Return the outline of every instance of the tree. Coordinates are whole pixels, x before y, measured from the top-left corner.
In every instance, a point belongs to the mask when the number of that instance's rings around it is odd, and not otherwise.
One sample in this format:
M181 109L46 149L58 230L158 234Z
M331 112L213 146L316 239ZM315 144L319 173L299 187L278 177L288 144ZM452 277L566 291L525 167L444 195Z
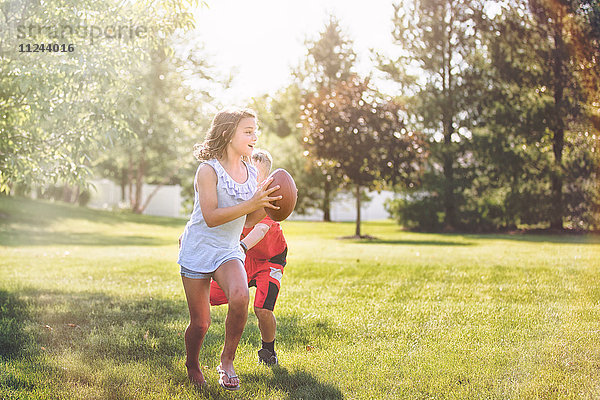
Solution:
M580 40L582 31L591 32L576 14L576 10L558 2L550 3L515 1L490 23L488 33L489 63L486 69L486 79L492 86L476 97L481 99L478 126L474 134L474 142L481 168L480 176L494 177L494 186L505 195L498 199L506 208L505 221L514 227L519 223L537 224L550 223L551 228L562 229L565 221L580 228L596 226L591 209L598 206L598 190L593 183L598 175L597 145L595 138L593 99L588 94L597 90L598 80L588 73L591 65L598 65L593 56L585 61L577 54L593 54L594 50Z
M523 18L527 13L526 8L510 7L490 21L483 14L477 22L486 51L473 67L473 73L478 75L482 84L469 86L469 96L479 101L473 112L472 146L473 152L472 164L473 170L472 184L467 193L471 213L469 225L481 230L514 229L520 224L538 224L550 215L550 203L547 180L549 162L543 135L546 128L548 97L540 82L545 69L537 64L535 51L532 47L541 42L537 33L526 24Z
M303 107L306 132L305 140L307 150L319 163L330 165L335 175L353 187L355 194L357 211L355 236L361 238L361 222L360 207L363 188L380 189L387 184L392 185L402 183L411 186L418 177L425 154L424 143L419 134L405 130L402 115L402 108L390 99L385 100L373 90L368 87L368 82L353 75L331 88L323 88L307 99Z
M402 50L401 57L391 60L380 56L380 68L401 84L408 97L409 121L430 135L432 156L419 193L412 193L411 201L403 201L404 212L395 205L394 210L413 227L413 221L422 221L420 228L443 229L436 216L441 215L446 228L469 230L490 230L516 227L520 224L549 224L554 228L562 228L564 220L573 226L596 226L593 209L599 206L597 185L598 163L596 136L600 120L597 103L599 83L598 50L597 7L588 1L550 0L512 1L507 3L494 18L485 10L489 2L425 0L396 6L394 36Z
M338 21L334 16L330 16L329 20L324 29L316 40L307 41L307 55L304 65L295 73L302 91L303 102L314 93L322 89L329 91L340 82L349 78L353 72L356 55L352 47L353 43L344 34ZM322 203L323 221L331 221L330 204L341 184L336 178L331 165L325 163L315 164L315 160L311 160L321 171L321 176L312 174L316 179L313 184L317 184L323 189Z
M431 166L429 170L434 176L425 182L438 183L442 187L429 187L423 188L431 194L440 192L446 229L456 229L459 224L459 208L465 174L463 167L472 128L470 109L474 106L473 99L468 96L468 88L471 83L471 64L473 57L477 57L479 38L474 19L482 12L474 1L464 0L455 1L441 0L416 0L395 5L393 39L401 51L401 56L395 60L379 56L380 69L402 85L405 91L414 93L408 111L414 121L414 129L423 131L429 136L431 143ZM437 177L441 169L441 180Z
M549 44L545 49L539 49L547 54L542 56L548 64L546 80L553 97L553 103L550 108L548 127L552 133L551 136L552 150L554 157L553 167L551 171L552 197L553 208L550 222L551 228L562 229L565 212L563 195L564 179L564 173L563 154L565 142L565 126L566 118L575 112L567 102L569 86L571 78L568 70L569 52L564 36L565 32L565 20L569 10L564 6L551 5L545 0L530 0L529 5L532 13L537 22L536 27L541 30L540 37Z
M141 90L130 78L138 67L144 64L149 53L146 49L155 48L156 40L176 30L190 28L193 18L185 8L197 2L176 1L169 4L148 2L85 1L59 0L51 3L3 1L0 5L2 24L9 29L2 29L2 49L0 66L3 86L8 90L1 92L0 113L6 118L0 118L0 191L8 192L17 185L31 187L62 181L83 186L91 175L90 164L91 155L100 146L117 138L132 134L125 121L134 117L126 107L116 107L124 93L135 97ZM29 51L35 44L65 42L64 48L46 47L44 52ZM31 45L20 52L19 44Z
M312 159L304 156L303 135L301 116L302 95L298 86L294 84L280 90L272 95L267 95L254 99L252 107L259 113L259 129L261 133L259 140L259 147L264 148L271 152L274 159L273 168L283 168L292 174L298 189L298 197L294 213L303 215L313 209L321 209L323 205L323 192L322 185L317 184L323 179L323 172Z
M200 49L192 48L181 54L171 54L166 50L170 48L166 44L154 50L148 64L142 67L135 78L142 92L135 98L124 95L127 100L127 108L136 116L127 120L127 127L135 135L121 138L108 145L111 151L99 160L98 169L103 175L121 184L123 195L127 189L131 209L137 213L142 213L160 187L165 184L176 184L188 178L181 173L188 172L187 164L192 163L191 150L194 142L198 140L197 133L207 127L208 122L201 104L209 102L211 98L197 89L191 88L183 71L200 76L195 80L196 86L200 80L213 80L210 76L210 68L205 62L189 58L199 54ZM142 203L142 188L145 183L152 183L157 185L154 191L146 196L146 200Z
M571 47L572 51L571 55L574 62L574 71L587 97L586 111L596 130L600 130L600 104L594 101L600 97L600 68L598 68L598 59L600 59L600 2L593 0L560 0L560 3L568 9L569 14L566 25L567 33L573 43Z

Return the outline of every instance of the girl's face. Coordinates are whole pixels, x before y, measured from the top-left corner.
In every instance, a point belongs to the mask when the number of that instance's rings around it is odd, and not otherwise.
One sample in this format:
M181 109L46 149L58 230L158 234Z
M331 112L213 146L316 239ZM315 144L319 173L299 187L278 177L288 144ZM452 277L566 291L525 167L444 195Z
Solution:
M229 147L233 152L242 156L251 157L255 145L258 138L257 135L257 128L256 119L252 117L247 117L241 119L233 136L229 145Z

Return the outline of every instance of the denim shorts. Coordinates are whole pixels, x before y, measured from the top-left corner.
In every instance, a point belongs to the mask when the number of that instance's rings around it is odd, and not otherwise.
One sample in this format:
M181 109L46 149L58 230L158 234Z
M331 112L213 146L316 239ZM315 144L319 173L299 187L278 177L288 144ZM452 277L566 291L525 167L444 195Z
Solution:
M186 268L182 266L180 266L180 273L182 277L185 277L191 279L209 279L213 277L214 273L214 271L209 273L204 273L191 270Z

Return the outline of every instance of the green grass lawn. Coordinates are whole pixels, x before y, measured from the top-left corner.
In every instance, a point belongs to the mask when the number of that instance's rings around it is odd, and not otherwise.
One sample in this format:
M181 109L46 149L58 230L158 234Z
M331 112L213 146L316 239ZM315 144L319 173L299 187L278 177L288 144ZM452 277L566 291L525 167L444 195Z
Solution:
M210 384L207 391L197 391L186 381L183 334L189 318L176 262L177 240L186 220L104 212L57 204L0 196L0 399L232 399L507 399L600 398L600 238L596 236L419 234L404 232L392 222L364 223L363 232L379 239L367 242L336 239L354 233L353 223L283 222L290 250L280 295L275 311L278 321L277 348L281 367L272 369L256 363L260 339L256 318L251 313L237 354L236 369L242 381L242 391L230 394L218 387L216 369L223 340L226 306L213 308L213 321L200 357Z

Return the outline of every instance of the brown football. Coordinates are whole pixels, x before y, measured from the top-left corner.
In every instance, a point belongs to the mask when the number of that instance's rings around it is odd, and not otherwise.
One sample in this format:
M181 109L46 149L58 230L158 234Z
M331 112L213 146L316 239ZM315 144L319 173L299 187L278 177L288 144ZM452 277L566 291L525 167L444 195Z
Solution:
M273 177L273 181L269 184L268 188L271 188L279 184L279 189L270 194L271 197L282 195L282 199L270 202L273 204L280 207L280 209L274 209L265 207L265 211L270 218L276 221L283 221L291 214L295 207L297 200L297 189L294 181L291 175L285 170L280 168L272 172L268 177Z

